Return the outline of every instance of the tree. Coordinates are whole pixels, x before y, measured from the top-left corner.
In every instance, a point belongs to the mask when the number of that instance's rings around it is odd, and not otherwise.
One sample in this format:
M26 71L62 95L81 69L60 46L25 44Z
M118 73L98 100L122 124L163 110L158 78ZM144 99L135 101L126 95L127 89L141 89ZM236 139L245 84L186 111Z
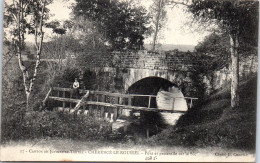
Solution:
M205 37L205 39L196 46L195 47L195 51L196 55L200 55L204 56L207 61L206 57L207 58L211 58L204 64L207 64L205 71L213 71L218 70L224 67L228 67L228 66L230 59L230 55L229 57L230 52L230 48L229 39L228 35L225 33L218 34L214 32L209 35L210 36Z
M153 50L154 52L157 41L159 32L162 28L165 22L166 18L166 10L167 0L153 0L153 3L151 7L152 11L151 12L153 16L153 22L152 20L154 34L153 38L152 47L152 52Z
M216 33L214 32L204 38L204 40L198 44L195 48L194 53L191 54L191 60L194 61L194 64L197 64L196 61L200 60L200 65L196 67L194 67L194 75L193 79L199 89L197 89L199 95L206 93L205 85L203 81L204 77L208 77L209 81L210 81L211 89L214 90L214 81L215 71L218 70L229 67L228 66L230 61L230 51L229 38L227 34L223 33Z
M79 42L81 47L76 47L80 49L85 49L82 51L101 51L105 49L106 49L106 41L104 35L104 33L101 33L96 27L93 22L81 16L77 16L79 17L75 17L73 21L71 23L74 25L68 33L70 35ZM75 45L74 48L76 48Z
M81 16L93 22L93 25L97 28L99 33L102 33L105 38L112 47L113 50L136 49L142 49L144 37L149 28L147 26L149 22L149 18L146 13L146 10L142 7L135 7L129 3L125 1L121 1L111 0L110 1L104 0L90 0L86 1L80 0L76 0L76 4L73 9L73 14L77 17Z
M51 1L43 0L38 1L36 0L13 0L11 4L5 3L5 9L4 13L5 21L5 30L8 26L9 31L8 31L11 37L11 44L15 47L14 52L17 56L19 67L22 72L23 78L23 83L25 91L27 104L27 110L29 107L29 103L30 95L33 90L33 87L38 74L38 70L40 65L40 61L42 49L43 37L44 37L43 26L45 22L48 18L48 10L45 6L52 2ZM33 71L29 73L29 68L25 64L22 58L22 52L25 46L25 40L26 34L34 34L34 41L36 52L36 60ZM31 73L33 75L28 75Z
M231 99L231 107L234 108L239 106L238 86L239 84L239 59L240 55L238 50L241 42L246 42L252 46L257 46L258 26L258 1L238 1L234 0L228 1L223 1L219 0L213 1L207 1L197 0L192 2L192 3L188 5L188 10L193 13L194 17L203 22L213 21L229 35L230 41L231 66Z

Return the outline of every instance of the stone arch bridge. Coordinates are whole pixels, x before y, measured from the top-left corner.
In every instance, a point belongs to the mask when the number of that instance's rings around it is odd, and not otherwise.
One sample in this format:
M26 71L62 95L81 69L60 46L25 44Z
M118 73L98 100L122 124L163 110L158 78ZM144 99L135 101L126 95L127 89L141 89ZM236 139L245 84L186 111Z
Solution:
M115 92L126 93L155 94L161 88L166 88L170 86L175 86L179 87L185 96L191 96L198 97L196 84L193 79L196 78L196 69L201 65L200 61L196 60L192 57L192 53L188 52L179 52L177 51L160 53L141 51L137 52L118 52L99 54L86 54L85 62L81 61L78 62L82 70L81 79L84 83L87 89L96 89ZM95 88L89 88L88 85L95 85Z
M86 87L83 89L92 90L96 90L96 92L109 92L109 94L114 93L122 95L127 94L134 95L127 103L128 107L131 106L135 108L140 108L153 109L158 108L155 96L147 98L147 95L157 95L160 89L166 90L170 87L174 86L179 88L185 97L196 97L200 98L196 80L198 76L197 70L201 65L199 61L195 60L191 53L178 52L158 53L151 53L143 51L134 52L106 53L102 54L98 53L84 54L85 59L79 60L70 60L82 69L79 76L82 83L80 85ZM183 113L173 114L175 115L166 113L163 116L169 123L174 124L176 119ZM65 98L65 92L63 98L60 98L59 91L57 97L49 97L54 100L59 100L63 102L63 108L67 108L65 102L72 101L74 100ZM89 101L88 112L92 113L92 105L99 102L98 98L93 101L94 97L88 99ZM119 98L116 102L112 100L108 105L106 100L101 100L102 102L106 101L102 106L110 106L114 104L121 103ZM116 111L107 108L107 111L111 113L110 116L113 117L112 114L118 115ZM140 116L150 116L150 113L144 112L140 110ZM103 115L104 110L100 109L101 111L100 115ZM191 99L190 102L190 107L192 104ZM67 88L62 88L60 89L64 90ZM135 95L140 94L140 96Z

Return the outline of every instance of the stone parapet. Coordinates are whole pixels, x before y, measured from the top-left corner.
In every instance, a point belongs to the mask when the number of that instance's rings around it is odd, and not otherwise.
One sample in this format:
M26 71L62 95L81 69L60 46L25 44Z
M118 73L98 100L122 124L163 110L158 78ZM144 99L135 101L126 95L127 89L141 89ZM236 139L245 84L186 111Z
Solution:
M195 65L196 66L200 66L199 61L195 61L194 59L191 59L191 53L185 52L168 52L158 53L143 51L139 51L137 52L117 52L98 54L93 55L89 55L88 59L83 63L81 63L81 66L85 66L83 65L94 67L112 67L129 68L142 69L161 70L165 70L188 71L192 71Z

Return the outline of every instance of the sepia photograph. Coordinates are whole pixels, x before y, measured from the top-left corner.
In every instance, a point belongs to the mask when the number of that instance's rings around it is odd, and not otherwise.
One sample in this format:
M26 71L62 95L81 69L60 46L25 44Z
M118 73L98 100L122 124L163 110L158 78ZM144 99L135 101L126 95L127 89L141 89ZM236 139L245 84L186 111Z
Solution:
M259 0L4 0L3 4L2 47L1 126L0 161L62 161L137 162L255 162L256 152L256 130L258 55Z

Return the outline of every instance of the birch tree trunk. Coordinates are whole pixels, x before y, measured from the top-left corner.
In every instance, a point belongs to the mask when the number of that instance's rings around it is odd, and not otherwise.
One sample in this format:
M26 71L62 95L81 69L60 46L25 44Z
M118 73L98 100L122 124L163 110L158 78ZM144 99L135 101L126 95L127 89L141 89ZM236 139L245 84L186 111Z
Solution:
M158 13L158 15L156 19L157 19L155 30L153 39L152 50L153 52L155 50L156 42L158 33L159 23L159 19L158 21L160 13Z
M18 7L19 11L17 17L18 40L18 41L16 45L17 47L17 57L20 70L21 69L23 76L23 83L25 91L26 96L27 110L29 109L29 101L32 90L33 92L33 87L37 76L40 63L40 57L41 55L43 38L44 34L42 30L43 24L44 13L46 2L46 0L42 2L43 8L42 6L40 19L39 21L39 25L38 26L36 15L35 18L35 22L36 20L35 27L35 46L37 51L36 56L36 61L32 77L29 76L29 74L28 70L24 65L22 58L22 54L21 50L24 43L24 34L25 34L23 30L24 23L23 23L25 15L25 10L24 8L28 6L22 2L24 1L19 0L18 3ZM39 41L38 39L38 34L40 37Z
M231 62L232 60L231 67L231 107L234 108L238 106L239 106L239 96L238 92L239 80L239 60L238 47L239 45L238 40L238 36L233 34L234 35L230 34L231 56Z
M23 83L26 96L27 109L29 106L29 102L30 92L27 84L28 82L29 77L28 72L26 68L23 64L23 61L22 60L20 48L18 46L17 59L18 57L19 68L21 69L23 76Z
M164 5L164 0L156 0L156 4L157 2L156 7L157 13L155 21L155 30L153 40L152 47L152 51L156 50L155 49L157 38L159 30L160 20L162 16L162 14L163 10L162 12Z

